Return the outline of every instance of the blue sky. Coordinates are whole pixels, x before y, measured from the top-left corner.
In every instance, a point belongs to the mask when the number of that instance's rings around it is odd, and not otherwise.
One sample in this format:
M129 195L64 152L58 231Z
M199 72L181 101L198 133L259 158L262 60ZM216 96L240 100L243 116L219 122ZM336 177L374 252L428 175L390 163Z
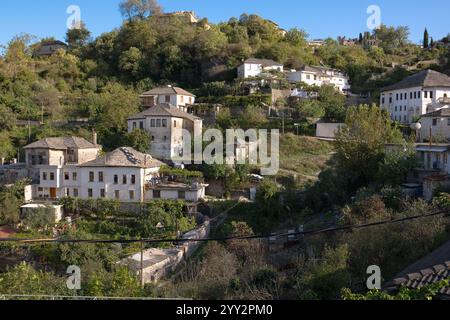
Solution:
M429 0L425 1L410 0L293 0L159 0L166 12L178 10L193 10L201 17L208 17L211 22L227 21L232 16L238 17L243 13L255 13L276 22L285 29L296 27L304 29L310 34L310 38L325 38L329 36L334 38L340 35L357 36L359 32L367 30L366 21L368 17L366 11L368 6L374 4L380 6L382 23L389 25L406 25L410 27L412 41L419 42L426 26L434 39L439 39L450 32L450 20L448 16L450 9L450 0ZM5 44L14 36L21 33L27 33L40 37L53 36L63 41L66 30L66 21L69 16L66 12L69 5L78 5L81 9L81 17L95 36L120 26L122 19L118 10L118 4L121 0L0 0L0 44Z

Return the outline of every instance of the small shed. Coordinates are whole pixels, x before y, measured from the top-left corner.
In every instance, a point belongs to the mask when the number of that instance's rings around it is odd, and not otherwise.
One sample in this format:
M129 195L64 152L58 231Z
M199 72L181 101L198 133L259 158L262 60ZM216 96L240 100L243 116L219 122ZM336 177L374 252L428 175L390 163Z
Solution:
M55 219L55 223L57 223L61 221L63 217L63 206L61 205L46 204L38 203L30 203L24 205L20 207L21 215L21 217L27 216L27 215L35 213L37 210L44 209L51 210L54 214Z

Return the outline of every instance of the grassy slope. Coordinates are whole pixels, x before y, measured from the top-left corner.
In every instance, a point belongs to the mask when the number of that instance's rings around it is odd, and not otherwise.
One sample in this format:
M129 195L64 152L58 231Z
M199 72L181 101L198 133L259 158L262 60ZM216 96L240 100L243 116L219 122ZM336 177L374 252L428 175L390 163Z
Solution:
M332 143L318 140L316 138L304 136L297 136L293 134L286 134L280 138L280 169L279 176L284 177L297 175L297 182L302 183L310 180L314 180L323 169L327 166L326 164L330 157L330 155L333 151Z

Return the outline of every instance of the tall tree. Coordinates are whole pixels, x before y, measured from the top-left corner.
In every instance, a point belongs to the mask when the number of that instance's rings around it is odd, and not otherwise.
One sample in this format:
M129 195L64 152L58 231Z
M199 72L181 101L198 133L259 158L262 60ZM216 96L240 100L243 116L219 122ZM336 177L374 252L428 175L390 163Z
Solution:
M87 28L84 22L81 22L79 28L73 28L68 30L66 34L66 40L72 50L83 46L86 45L90 38L91 34L91 33Z
M123 17L127 18L130 22L131 21L138 19L138 20L142 20L151 15L158 15L163 13L162 7L158 4L157 0L123 0L119 5L119 9Z
M426 28L424 32L423 43L423 47L425 48L429 48L429 34Z

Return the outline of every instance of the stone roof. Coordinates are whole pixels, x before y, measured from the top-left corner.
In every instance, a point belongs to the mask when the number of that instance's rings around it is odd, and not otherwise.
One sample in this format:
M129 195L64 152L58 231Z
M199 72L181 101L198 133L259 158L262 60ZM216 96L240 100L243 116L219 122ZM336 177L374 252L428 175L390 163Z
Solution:
M450 117L450 108L443 108L432 112L430 112L421 116L421 118L426 117L434 118L437 117L441 117L443 118Z
M124 167L147 168L153 168L160 167L164 165L161 161L155 159L150 155L139 152L134 149L130 147L121 147L98 158L80 165L80 167Z
M140 97L159 95L182 95L195 97L195 95L181 88L177 87L169 86L165 86L167 87L159 87L155 88L143 93Z
M402 286L412 289L419 289L424 286L433 284L437 283L441 281L450 279L450 261L445 262L445 263L438 265L425 269L419 271L414 273L408 274L405 277L394 279L385 290L394 290ZM450 298L450 286L446 286L439 291L439 296L447 298Z
M184 112L180 110L176 107L166 103L162 104L159 104L144 111L134 115L128 118L128 120L135 120L144 119L147 117L173 117L191 120L191 121L200 120L200 118L188 113Z
M24 147L26 149L48 149L65 150L69 148L78 149L83 149L100 148L100 145L96 145L90 142L83 138L79 137L75 137L55 137L45 138L30 144Z
M335 73L343 75L345 74L342 71L335 69L327 67L321 66L311 66L305 65L301 67L300 71L312 72L316 73L320 73L326 76L330 76L329 75L325 73L328 71L332 71Z
M397 83L390 86L385 87L381 89L381 92L403 89L415 87L450 87L450 77L442 73L432 70L428 69L410 76Z
M46 46L59 45L67 47L68 45L65 43L59 40L50 40L46 41L43 41L38 45L42 46Z
M431 253L427 256L411 265L404 270L390 282L384 286L384 289L390 291L395 290L402 285L412 289L417 289L427 285L433 284L450 278L450 241ZM446 298L450 298L450 285L438 291L440 296Z
M269 59L262 59L254 58L250 58L246 60L245 59L245 63L250 64L260 64L264 67L273 66L283 66L283 64L281 64L273 60Z

